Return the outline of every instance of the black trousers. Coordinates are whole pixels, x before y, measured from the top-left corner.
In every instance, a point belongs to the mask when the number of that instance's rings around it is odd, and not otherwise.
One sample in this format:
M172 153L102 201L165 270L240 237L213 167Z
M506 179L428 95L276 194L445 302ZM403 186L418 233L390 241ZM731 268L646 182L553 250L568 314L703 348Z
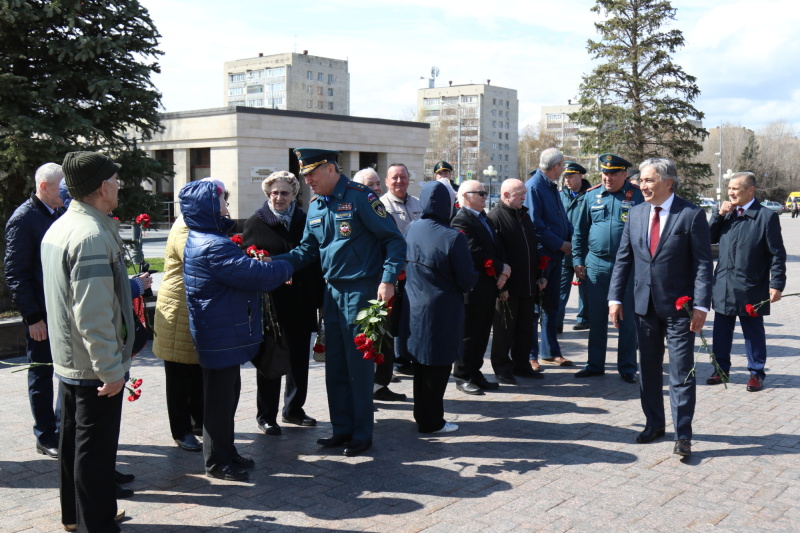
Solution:
M284 401L283 416L296 417L305 417L304 406L307 398L308 388L310 332L299 333L293 332L287 332L290 355L290 372L286 376L286 384L284 394ZM279 402L281 386L281 378L268 380L260 372L256 372L257 378L257 420L261 423L271 422L275 424L279 408Z
M495 311L494 302L465 304L465 320L463 344L463 356L455 364L453 374L457 379L470 380L480 375L485 352L487 348Z
M62 524L78 524L78 532L117 532L121 530L114 520L117 510L114 475L121 419L121 408L124 391L112 397L99 396L95 386L83 386L69 385L62 382L62 401L59 464L59 475Z
M202 368L203 376L204 402L203 451L206 471L231 465L233 459L237 453L234 443L234 419L239 400L241 386L240 365L219 369L212 369Z
M384 358L384 363L376 365L375 372L374 383L386 387L391 383L395 360L395 347L397 344L396 338L388 337L384 342L382 347Z
M56 398L54 410L54 399L53 380L54 372L49 339L42 341L37 341L32 338L26 328L26 354L28 363L50 363L49 365L32 367L28 371L28 392L31 409L34 420L33 432L39 443L49 447L57 447L59 439L59 426L61 415L61 400L60 395Z
M439 430L445 425L443 399L451 371L452 365L441 366L425 365L413 362L414 370L413 384L414 404L414 417L420 433L431 433Z
M530 368L529 358L535 339L538 316L536 311L537 299L534 295L526 297L510 297L507 301L507 308L498 301L496 305L493 323L493 336L491 352L491 363L495 374L508 373L518 369ZM506 309L510 310L511 316L507 316Z
M202 431L204 407L203 392L203 373L199 364L187 364L168 361L164 361L166 398L171 435L174 439L181 440L188 434L200 435Z

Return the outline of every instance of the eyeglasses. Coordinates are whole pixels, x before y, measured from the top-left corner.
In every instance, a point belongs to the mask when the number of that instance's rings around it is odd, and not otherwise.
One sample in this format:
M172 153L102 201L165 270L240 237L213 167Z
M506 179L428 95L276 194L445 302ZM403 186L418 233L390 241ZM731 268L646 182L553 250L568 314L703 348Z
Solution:
M291 191L280 191L274 190L270 192L270 196L274 196L287 197L291 195Z
M485 191L466 191L465 194L476 194L482 197L484 197L488 196L488 193Z

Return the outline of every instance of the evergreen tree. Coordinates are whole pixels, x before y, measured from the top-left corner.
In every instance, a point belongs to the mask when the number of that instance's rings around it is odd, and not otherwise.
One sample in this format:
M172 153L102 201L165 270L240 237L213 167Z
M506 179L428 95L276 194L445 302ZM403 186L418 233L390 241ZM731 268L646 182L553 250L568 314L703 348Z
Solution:
M747 144L737 160L735 172L750 172L757 173L761 166L759 147L754 133L750 133Z
M701 143L708 132L698 124L704 115L691 104L700 93L694 77L672 62L671 55L685 43L682 32L676 29L663 29L675 16L675 10L667 0L597 0L591 11L602 14L605 20L595 25L601 37L599 41L589 40L587 48L591 57L601 63L588 75L584 75L580 88L581 111L570 115L571 119L585 127L581 132L586 152L598 154L606 152L616 153L637 164L650 157L667 157L675 161L680 171L681 187L689 196L696 195L701 184L711 173L710 165L694 162L694 156L703 150Z
M74 150L102 150L118 158L132 145L134 135L148 140L160 127L158 112L161 97L150 80L150 74L160 72L156 59L163 53L157 49L159 35L146 9L136 0L117 0L113 2L66 0L0 0L0 221L5 221L13 208L22 202L33 184L33 173L38 166L49 161L60 163L66 152ZM170 171L159 163L161 174ZM137 174L134 168L126 168L131 175Z

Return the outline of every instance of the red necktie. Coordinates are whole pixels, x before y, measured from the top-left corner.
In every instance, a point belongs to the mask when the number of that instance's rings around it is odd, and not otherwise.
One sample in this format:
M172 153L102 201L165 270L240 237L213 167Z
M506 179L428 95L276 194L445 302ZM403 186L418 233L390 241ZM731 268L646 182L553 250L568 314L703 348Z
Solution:
M660 238L660 216L659 214L662 208L660 207L654 207L655 213L653 219L651 223L650 232L650 249L651 257L654 256L658 246Z
M743 207L739 207L738 210L738 216L743 216L744 210L744 208Z

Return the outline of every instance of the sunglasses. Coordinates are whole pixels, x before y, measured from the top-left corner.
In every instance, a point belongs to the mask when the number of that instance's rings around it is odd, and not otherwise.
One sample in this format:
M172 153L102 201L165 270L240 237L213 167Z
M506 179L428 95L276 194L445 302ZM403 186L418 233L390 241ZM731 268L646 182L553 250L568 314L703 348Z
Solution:
M466 191L465 194L476 194L482 197L484 197L488 196L488 193L485 191Z

